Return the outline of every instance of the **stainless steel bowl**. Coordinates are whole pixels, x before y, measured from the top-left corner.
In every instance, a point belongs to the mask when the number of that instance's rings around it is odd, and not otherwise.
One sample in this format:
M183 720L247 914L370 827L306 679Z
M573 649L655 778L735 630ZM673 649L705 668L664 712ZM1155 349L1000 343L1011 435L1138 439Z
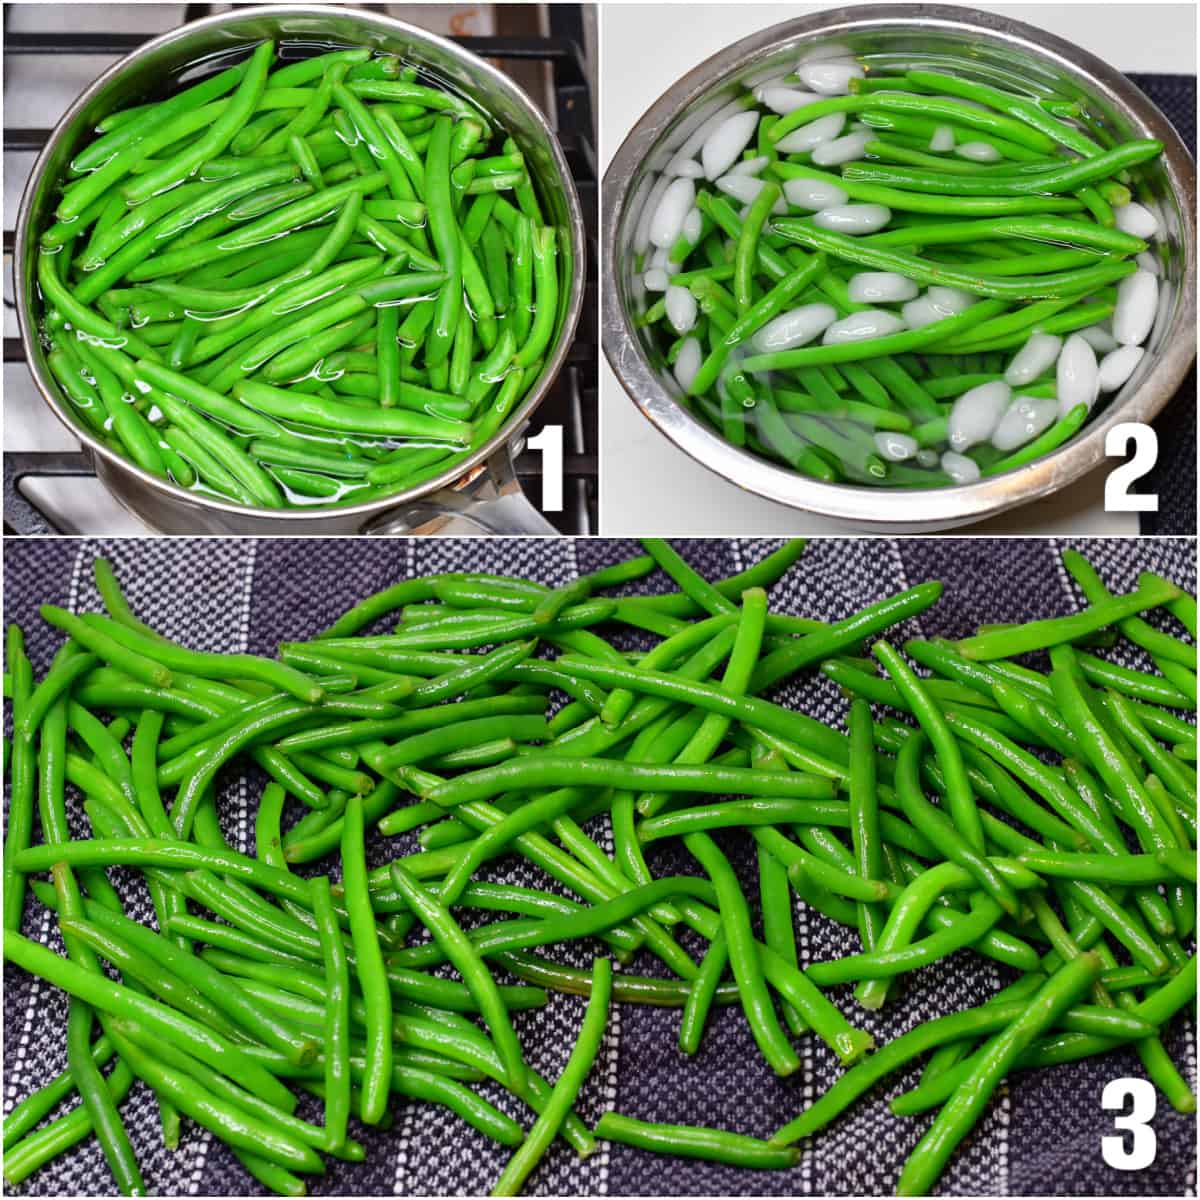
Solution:
M842 522L848 529L877 532L921 532L967 524L1038 499L1069 485L1104 461L1106 435L1117 423L1151 421L1177 391L1196 354L1196 188L1194 164L1173 128L1160 111L1119 72L1078 47L1031 26L1000 15L951 6L887 4L839 8L775 25L740 41L702 63L666 90L626 137L604 176L602 250L607 276L601 313L604 352L630 398L657 428L697 462L742 488L776 502ZM1085 101L1089 112L1117 137L1154 137L1165 145L1160 159L1138 175L1139 194L1156 202L1162 217L1167 259L1157 319L1140 368L1105 408L1063 447L1033 464L974 484L921 490L829 484L804 477L729 444L696 419L679 402L680 390L646 332L635 325L639 301L632 249L659 173L688 135L746 85L788 69L803 54L817 54L836 44L843 53L885 55L893 67L958 58L957 68L993 82L1021 78Z
M150 526L164 533L319 535L410 530L458 517L494 533L555 533L518 486L511 460L520 436L565 361L581 310L585 280L584 228L579 200L562 149L542 113L510 79L485 61L436 35L377 13L341 7L289 4L240 8L190 23L146 43L102 74L64 114L34 166L18 214L14 257L17 312L25 355L36 384L55 413L82 443L100 478L119 501ZM110 112L161 93L164 79L190 78L268 38L319 52L343 44L402 54L479 104L519 145L549 220L562 231L561 259L565 286L553 346L538 379L502 430L461 465L407 492L343 508L267 510L239 505L186 490L146 472L99 442L75 417L49 370L37 331L38 305L34 264L38 235L52 222L57 186L74 154L90 139L96 123Z

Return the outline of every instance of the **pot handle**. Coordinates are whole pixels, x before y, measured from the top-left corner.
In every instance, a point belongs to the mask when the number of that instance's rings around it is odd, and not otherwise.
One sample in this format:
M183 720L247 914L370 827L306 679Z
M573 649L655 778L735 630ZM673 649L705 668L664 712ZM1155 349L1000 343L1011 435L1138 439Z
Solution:
M52 524L36 505L23 494L20 484L26 477L87 477L95 474L91 461L85 452L31 452L13 451L3 454L3 503L6 531L22 536L39 536L56 535L64 532Z
M500 535L558 536L558 531L528 499L517 478L513 458L513 446L511 442L498 449L486 462L478 477L461 490L443 488L386 511L367 522L360 529L360 533L374 535L394 535L410 533L429 523L458 519L476 526L481 534Z

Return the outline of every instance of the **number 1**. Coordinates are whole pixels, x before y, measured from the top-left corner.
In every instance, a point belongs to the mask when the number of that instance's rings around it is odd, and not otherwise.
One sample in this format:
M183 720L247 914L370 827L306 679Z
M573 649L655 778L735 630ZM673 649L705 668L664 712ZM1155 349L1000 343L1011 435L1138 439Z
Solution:
M527 444L529 448L540 451L542 455L542 511L547 512L561 512L563 508L563 429L561 425L546 425L538 435L529 439Z

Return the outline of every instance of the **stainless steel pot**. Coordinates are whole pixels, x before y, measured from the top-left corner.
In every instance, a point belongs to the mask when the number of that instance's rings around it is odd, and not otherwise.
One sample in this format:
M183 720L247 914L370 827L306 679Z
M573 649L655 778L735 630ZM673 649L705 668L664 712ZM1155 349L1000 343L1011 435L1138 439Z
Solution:
M460 518L488 533L552 534L557 532L521 492L512 463L522 433L565 361L581 310L585 280L584 228L579 200L561 147L542 113L506 75L448 40L377 13L341 7L289 4L242 8L190 23L146 43L102 74L64 114L34 166L18 214L14 260L17 313L25 355L36 384L50 406L83 445L101 479L118 500L148 525L164 533L296 535L399 532L440 525L450 518ZM266 38L323 50L341 45L362 46L403 54L479 104L519 144L547 215L565 234L561 255L566 286L553 344L555 348L530 391L503 429L463 464L407 492L355 506L332 509L263 510L199 495L152 475L98 442L74 416L48 369L37 331L34 259L39 233L51 222L57 184L72 156L89 138L97 122L112 111L162 92L162 81L230 57Z
M838 8L772 26L715 54L671 86L631 130L608 167L603 184L602 259L606 266L601 328L605 354L632 401L663 434L699 463L743 489L779 503L837 520L856 531L912 533L960 526L1039 499L1068 485L1103 462L1106 433L1118 423L1150 421L1176 392L1196 354L1196 188L1194 163L1165 116L1122 74L1080 48L1026 24L995 14L951 6L886 4ZM729 444L696 419L679 403L680 389L647 334L636 326L638 291L631 250L663 167L689 135L746 85L788 69L803 54L817 54L836 43L843 53L885 55L895 67L955 57L962 69L984 79L1024 78L1078 99L1118 137L1154 137L1165 144L1162 158L1138 175L1139 191L1159 206L1168 258L1157 320L1140 367L1122 389L1074 439L1041 460L1007 474L968 485L922 490L834 485L806 478Z

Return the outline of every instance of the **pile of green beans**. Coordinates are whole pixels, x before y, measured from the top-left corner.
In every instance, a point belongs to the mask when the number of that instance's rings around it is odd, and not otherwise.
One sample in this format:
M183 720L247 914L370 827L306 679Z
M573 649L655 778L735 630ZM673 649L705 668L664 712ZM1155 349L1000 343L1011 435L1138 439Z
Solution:
M1051 91L1042 79L1016 75L997 87L995 66L980 67L965 46L961 54L923 55L911 70L897 54L863 54L837 61L847 77L814 84L807 72L748 72L739 92L695 107L658 154L628 251L639 333L669 389L694 417L738 449L822 482L894 488L928 488L968 483L1021 468L1067 444L1134 372L1144 354L1168 258L1148 174L1164 148L1152 138L1121 141L1100 112Z
M356 504L412 488L452 470L496 435L533 385L553 348L572 264L561 230L547 220L520 147L486 112L399 57L353 48L276 64L274 43L263 42L244 60L156 102L114 111L98 123L95 138L75 155L60 185L53 223L38 232L39 327L50 370L70 411L91 435L144 470L196 493L257 508Z
M897 1117L938 1109L899 1177L900 1194L927 1194L1007 1074L1129 1047L1176 1110L1194 1112L1195 1098L1159 1035L1195 998L1196 766L1196 598L1149 572L1128 595L1113 595L1082 555L1062 557L1084 600L1078 611L947 640L898 640L897 627L940 602L942 584L928 580L830 622L772 613L767 591L798 562L804 543L790 541L734 577L708 581L665 541L646 538L643 553L555 587L478 571L408 578L360 602L317 637L280 644L278 658L195 652L155 632L131 610L107 561L94 564L105 613L42 612L64 639L43 679L35 680L18 626L8 627L5 684L14 730L6 755L11 797L4 853L4 958L70 995L66 1069L4 1118L4 1176L12 1187L89 1135L96 1136L120 1191L142 1191L141 1171L118 1108L137 1079L156 1095L165 1145L175 1146L185 1116L226 1142L256 1181L279 1194L301 1195L326 1154L355 1164L368 1150L348 1134L350 1116L385 1129L397 1097L441 1105L512 1153L494 1192L518 1194L557 1139L584 1156L602 1139L759 1170L793 1167L800 1139L820 1131L883 1077L928 1054L919 1086L891 1101ZM769 1138L609 1112L590 1130L575 1111L617 1002L680 1008L679 1052L697 1054L714 1005L737 1006L770 1069L799 1082L798 1038L822 1041L844 1068L833 1085ZM901 1004L905 976L958 952L1004 966L1011 981L982 1004L931 1020L878 1047L851 1014ZM553 1085L530 1067L522 1011L545 1004L551 990L590 998L570 1061ZM252 848L229 845L218 821L216 779L237 759L270 775L255 812ZM771 699L778 682L811 683L824 673L851 698L844 731ZM840 959L809 962L794 925L796 905L852 931L861 948ZM155 926L132 919L108 869L145 880ZM65 957L19 932L30 905L55 912ZM539 868L545 887L483 880L481 870L511 856ZM589 972L557 963L553 947L583 939L599 952ZM529 1121L503 1113L470 1085L486 1078L510 1092ZM1095 652L1126 641L1145 653L1153 669L1133 669ZM735 837L757 855L753 887L731 865ZM323 1101L320 1124L296 1116L297 1088ZM397 842L383 866L366 849L370 828ZM601 818L611 831L611 854L588 823ZM662 571L678 590L636 585ZM57 1104L78 1092L80 1105L49 1120ZM71 835L78 801L87 835Z

